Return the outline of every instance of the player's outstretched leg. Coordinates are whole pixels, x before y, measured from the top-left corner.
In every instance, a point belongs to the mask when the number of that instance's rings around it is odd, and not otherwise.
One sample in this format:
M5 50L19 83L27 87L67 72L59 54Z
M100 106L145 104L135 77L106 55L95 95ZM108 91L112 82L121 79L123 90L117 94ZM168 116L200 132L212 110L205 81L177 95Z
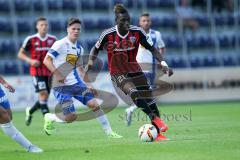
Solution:
M32 121L32 114L37 110L40 108L40 104L38 100L32 107L27 107L25 111L26 112L25 123L28 127L31 123Z
M125 109L125 118L127 126L130 126L132 122L132 116L135 109L137 109L137 106L133 104L133 106L132 104L129 108Z
M26 138L25 137L21 132L17 130L11 121L11 110L9 109L3 109L1 106L0 109L0 125L4 133L10 137L15 141L21 145L23 147L29 152L36 153L40 153L44 151L40 148L34 145ZM9 104L7 100L6 102L2 104Z
M119 139L117 138L122 138L122 136L113 131L109 122L106 115L105 114L101 108L96 100L97 99L92 99L88 101L87 106L92 109L93 113L95 114L96 118L100 123L102 125L103 129L105 132L108 138L114 138Z

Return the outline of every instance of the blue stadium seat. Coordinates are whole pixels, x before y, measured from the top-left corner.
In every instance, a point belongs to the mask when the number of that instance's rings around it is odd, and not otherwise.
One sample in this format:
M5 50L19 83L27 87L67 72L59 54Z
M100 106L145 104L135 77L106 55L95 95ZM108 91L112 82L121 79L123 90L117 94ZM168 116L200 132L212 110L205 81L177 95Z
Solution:
M172 57L170 60L170 67L175 68L185 68L186 66L186 62L183 57L179 56L174 56L176 57Z
M13 31L13 25L8 21L0 21L0 32L5 33L12 33Z
M147 8L158 8L159 6L158 7L159 2L155 0L151 0L149 1L150 0L146 1L146 4Z
M16 0L15 1L15 8L16 12L18 12L29 11L31 6L31 2L30 1Z
M177 28L177 19L174 17L164 17L161 21L161 27L167 28L171 28L169 27L173 28Z
M70 0L63 0L62 2L62 6L63 10L75 11L77 8L77 6L76 1Z
M64 30L64 26L61 20L51 20L50 23L51 31L55 32L59 31L63 31Z
M198 41L198 45L200 45L197 47L214 47L214 41L212 37L208 36L203 36L199 37Z
M176 5L175 4L174 0L159 0L158 5L160 7L168 8L172 8Z
M234 36L230 37L232 36L228 36L224 35L225 36L221 36L217 39L219 40L220 47L225 48L234 47L235 43L235 41L236 37Z
M219 66L219 63L215 56L205 56L204 59L203 63L205 67L214 67Z
M151 19L152 19L152 26L154 26L156 28L163 26L162 25L161 19L158 17L153 16Z
M0 0L0 12L4 12L2 13L6 12L5 13L10 11L10 9L9 0Z
M210 25L210 21L206 15L202 16L198 16L194 18L198 21L198 22L200 26L207 27L211 26Z
M17 23L17 28L19 33L29 33L31 30L31 25L29 21L27 20L18 20Z
M99 19L97 23L97 28L100 29L106 29L112 26L112 23L110 19Z
M81 0L80 2L82 3L80 3L82 10L88 10L93 8L94 6L92 2L88 0Z
M34 11L42 12L44 10L43 3L43 2L38 0L34 0L33 3L33 7Z
M169 36L171 37L165 37L167 38L163 37L163 41L165 42L167 48L181 48L182 47L182 43L180 39L178 37L174 36Z
M61 5L61 1L63 0L57 0L59 1L53 0L48 0L47 3L48 3L47 7L48 5L48 10L57 10L61 8L62 6Z
M88 51L90 51L93 46L94 46L97 41L98 40L93 39L95 40L90 39L92 40L88 39L90 40L85 40L85 43Z
M95 0L94 2L94 6L95 10L105 10L109 9L110 3L109 5L109 1Z
M234 61L235 57L228 55L223 55L222 59L223 61L223 65L226 66L233 66L237 65L235 59Z
M25 62L22 63L23 69L24 74L29 74L29 67L30 67L28 63L23 63Z
M10 54L15 55L16 53L15 43L12 41L3 41L1 45L1 53L6 54Z
M190 60L190 64L192 68L196 68L201 67L203 66L203 62L202 58L201 58L197 56L192 56Z
M83 22L85 30L92 30L97 29L97 22L93 20L89 19L84 19Z
M4 73L8 75L13 75L18 74L19 70L18 72L18 67L15 65L17 65L14 60L13 62L11 61L7 61L9 62L4 63L3 70Z

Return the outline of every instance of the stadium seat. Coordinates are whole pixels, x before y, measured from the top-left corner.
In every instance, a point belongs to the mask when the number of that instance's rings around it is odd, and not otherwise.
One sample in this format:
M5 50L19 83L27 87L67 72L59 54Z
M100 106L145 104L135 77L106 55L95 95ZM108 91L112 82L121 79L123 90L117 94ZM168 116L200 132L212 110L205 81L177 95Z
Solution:
M152 17L152 26L154 26L156 28L163 26L162 25L161 19L159 17L153 16Z
M184 58L180 56L175 56L171 58L170 61L170 67L175 68L185 68L186 66L186 62Z
M15 43L12 41L3 41L1 45L1 50L2 52L0 53L6 54L10 54L15 55L16 53Z
M110 4L109 1L95 0L94 3L94 9L97 10L105 10L109 9Z
M47 4L48 10L53 10L54 11L59 9L63 6L61 6L62 2L61 4L62 0L57 0L59 1L53 0L48 0L47 2L48 6Z
M177 19L174 17L164 17L161 21L161 27L168 28L177 28Z
M203 62L202 58L201 58L198 56L192 56L190 59L190 64L192 68L196 68L201 67L203 66Z
M210 25L210 21L206 15L201 15L203 16L198 16L194 18L198 21L198 22L200 26L205 27L209 27Z
M27 20L18 20L17 23L17 27L18 31L20 34L23 33L29 33L31 30L31 25L29 21Z
M5 20L1 20L0 23L0 32L5 33L12 33L13 31L13 26L9 21Z
M215 56L205 56L204 59L203 63L205 67L214 67L219 66L219 63Z
M174 0L157 0L159 1L158 4L159 7L170 8L174 8L175 4Z
M10 7L9 0L0 0L0 13L6 13L10 11Z
M23 73L27 75L29 74L29 67L30 67L28 63L24 63L23 61L22 65L23 69Z
M181 48L182 47L182 43L180 39L178 37L174 36L169 36L171 37L165 37L167 38L163 37L163 41L164 41L167 48L176 48L174 49L178 48Z
M18 65L14 62L16 61L7 61L5 64L4 62L3 71L6 75L14 75L18 74L19 70L18 72L18 67L15 65Z
M199 37L197 41L198 41L198 47L213 47L214 45L214 41L212 37L208 36L203 36Z
M61 20L51 20L50 23L51 31L55 32L62 31L64 30L64 26Z
M236 61L234 59L236 58L230 55L223 55L222 59L223 61L223 65L226 66L233 66L237 65Z
M95 44L97 40L85 40L85 43L88 51L92 50L91 49Z
M91 19L84 19L83 22L85 30L92 30L97 29L97 22Z
M43 3L43 2L38 0L34 0L33 3L33 7L34 11L42 12L44 10Z
M155 0L149 0L151 1L146 1L146 4L147 8L151 9L152 8L158 8L159 7L158 4L159 2Z
M220 47L225 48L234 47L235 43L235 41L236 37L234 36L229 36L223 35L225 36L220 36L218 39Z
M62 9L65 10L74 11L78 8L77 7L76 1L72 0L63 0L62 3Z
M97 28L100 29L106 29L112 26L112 23L110 19L99 19L97 23Z
M84 10L89 10L93 8L93 3L91 1L87 0L81 0L80 3L81 1L80 6L81 4L81 9Z
M20 12L29 11L31 6L31 1L26 0L28 1L19 0L15 0L15 8L16 12Z

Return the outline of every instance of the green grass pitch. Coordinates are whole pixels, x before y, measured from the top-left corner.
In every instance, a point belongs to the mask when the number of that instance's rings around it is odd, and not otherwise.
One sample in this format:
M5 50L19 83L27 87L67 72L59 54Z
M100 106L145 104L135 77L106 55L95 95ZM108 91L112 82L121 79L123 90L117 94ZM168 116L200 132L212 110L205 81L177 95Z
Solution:
M170 128L165 135L172 140L166 142L148 143L141 142L137 135L138 130L141 125L147 123L146 118L141 112L136 111L133 120L133 124L129 127L126 126L123 119L124 115L124 108L118 108L107 114L114 130L125 137L122 139L116 139L108 140L103 132L101 127L96 120L82 122L78 122L71 124L57 124L58 131L55 135L49 136L45 135L43 128L43 119L39 112L34 115L33 124L29 127L25 126L24 121L25 116L23 112L17 112L13 114L15 126L27 137L35 144L43 148L45 152L40 154L36 154L28 153L16 143L6 136L0 130L0 160L79 160L93 160L97 159L106 160L131 160L129 159L143 160L218 160L222 159L227 160L235 160L240 159L240 102L225 102L223 103L189 104L173 105L161 105L161 112L164 113L163 117Z

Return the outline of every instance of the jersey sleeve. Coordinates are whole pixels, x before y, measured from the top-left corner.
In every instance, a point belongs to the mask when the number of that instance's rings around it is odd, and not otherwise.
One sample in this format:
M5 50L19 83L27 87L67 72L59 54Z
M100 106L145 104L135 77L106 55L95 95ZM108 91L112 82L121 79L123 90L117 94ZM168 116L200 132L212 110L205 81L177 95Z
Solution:
M153 47L153 43L150 37L146 35L145 31L142 29L139 30L140 38L140 44L144 47L149 50L150 49Z
M160 50L160 48L164 48L165 46L165 44L163 40L160 32L156 32L157 42L157 46Z
M55 41L51 48L47 53L47 56L49 56L53 58L53 59L57 57L58 57L61 52L61 46L59 42L60 41L56 41L56 43Z
M22 47L23 49L28 50L29 50L31 44L30 40L31 42L31 38L29 35L23 42Z
M106 31L105 30L100 36L98 39L98 40L95 45L95 48L99 50L102 50L104 46L107 42L107 37L106 39L107 35Z

